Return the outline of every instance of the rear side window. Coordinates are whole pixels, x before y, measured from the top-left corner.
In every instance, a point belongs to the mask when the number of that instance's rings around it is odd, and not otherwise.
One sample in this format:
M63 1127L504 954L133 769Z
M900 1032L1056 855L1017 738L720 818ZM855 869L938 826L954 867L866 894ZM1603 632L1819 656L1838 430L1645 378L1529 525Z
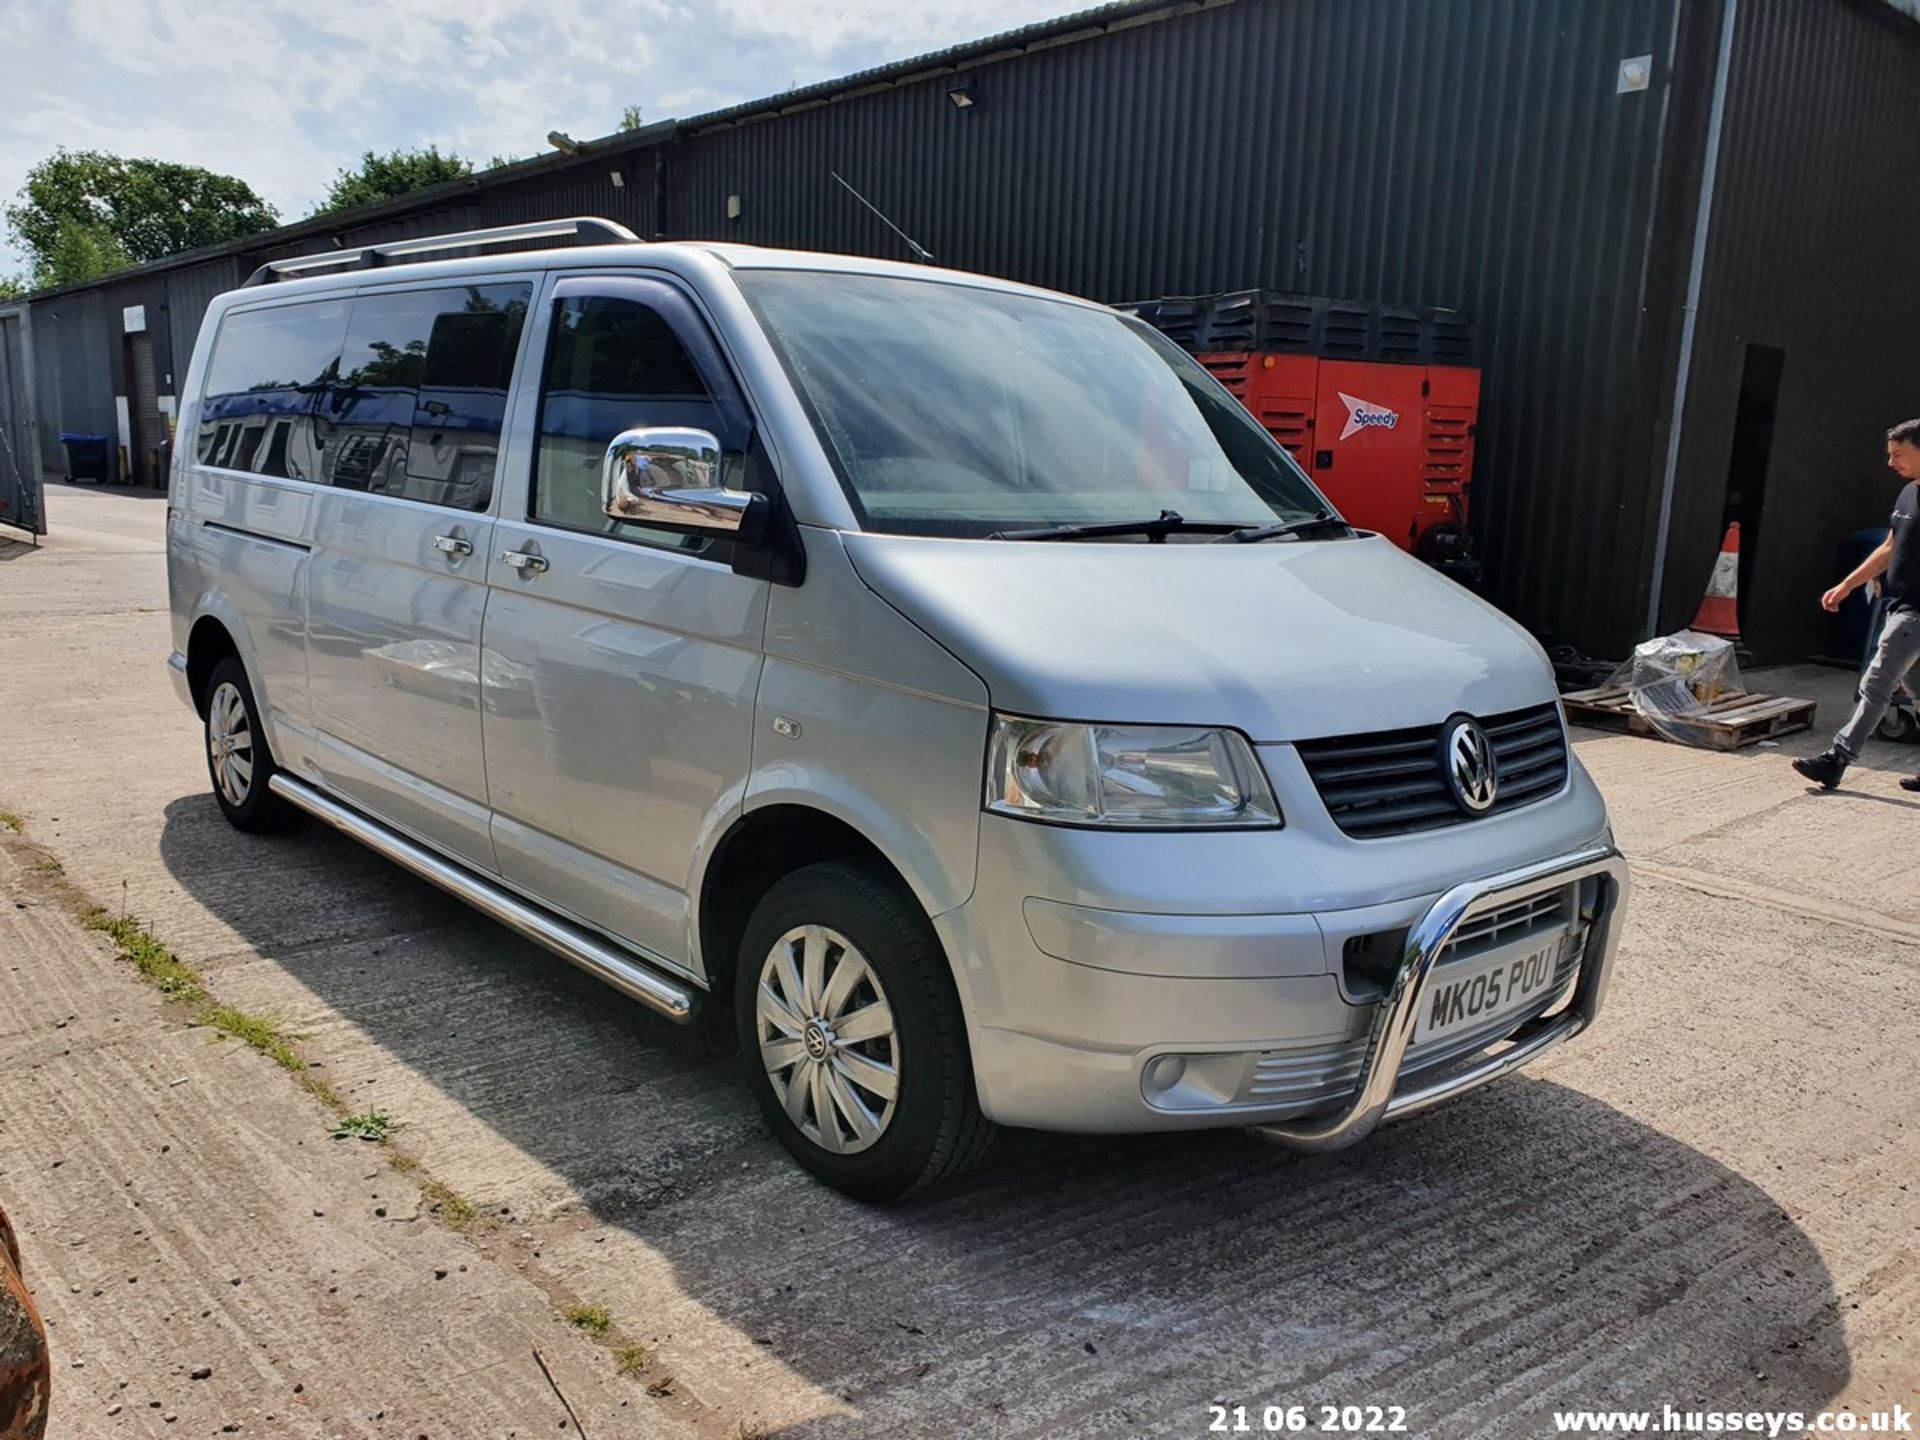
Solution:
M531 285L522 283L375 294L355 299L337 371L318 406L314 423L324 458L323 479L336 486L477 511L489 506L512 369L531 296Z
M538 448L532 506L532 518L543 523L680 548L697 548L704 542L607 518L600 504L602 459L609 443L625 429L655 426L687 426L718 432L723 429L717 405L692 358L660 312L639 300L609 296L581 296L565 298L556 305L541 397Z
M196 458L203 464L286 478L312 480L321 478L313 417L317 402L335 378L351 302L328 300L229 313L222 321L209 363L196 439Z

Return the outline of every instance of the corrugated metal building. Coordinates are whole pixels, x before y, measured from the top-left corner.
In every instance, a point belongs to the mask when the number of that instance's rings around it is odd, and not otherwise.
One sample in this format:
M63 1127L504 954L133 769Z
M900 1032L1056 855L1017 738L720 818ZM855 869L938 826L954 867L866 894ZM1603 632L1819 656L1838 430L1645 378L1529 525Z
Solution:
M1691 615L1730 513L1750 530L1744 586L1750 643L1769 659L1818 651L1825 632L1812 598L1831 577L1834 542L1888 510L1881 429L1920 408L1920 352L1904 341L1920 291L1920 24L1877 0L1134 0L749 105L628 133L372 209L313 221L72 292L33 299L45 452L60 429L108 430L136 360L119 325L128 305L165 317L153 340L155 372L176 384L205 298L265 258L382 238L579 213L608 215L643 233L904 256L906 245L832 179L837 171L945 263L1115 301L1259 286L1464 310L1474 319L1485 380L1474 507L1492 597L1549 639L1608 654Z

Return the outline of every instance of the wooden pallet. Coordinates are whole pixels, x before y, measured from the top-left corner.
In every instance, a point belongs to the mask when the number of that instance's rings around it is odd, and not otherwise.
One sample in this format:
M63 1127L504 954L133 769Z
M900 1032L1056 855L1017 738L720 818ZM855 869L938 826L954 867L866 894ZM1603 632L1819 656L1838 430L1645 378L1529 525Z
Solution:
M1731 750L1812 727L1817 706L1814 700L1737 692L1725 693L1707 705L1705 714L1686 721L1699 727L1706 744L1718 750ZM1604 686L1561 696L1570 723L1643 735L1659 735L1651 723L1634 708L1627 689L1617 686Z

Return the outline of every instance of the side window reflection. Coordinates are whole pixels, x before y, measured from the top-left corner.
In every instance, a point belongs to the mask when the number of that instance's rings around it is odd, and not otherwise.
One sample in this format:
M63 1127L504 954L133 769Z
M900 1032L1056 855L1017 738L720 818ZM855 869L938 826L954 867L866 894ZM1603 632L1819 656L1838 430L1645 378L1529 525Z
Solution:
M544 523L679 548L698 548L705 542L609 519L600 506L601 463L609 443L625 429L653 426L686 426L714 431L720 428L715 400L673 329L655 308L630 298L567 297L556 304L542 387L531 518Z

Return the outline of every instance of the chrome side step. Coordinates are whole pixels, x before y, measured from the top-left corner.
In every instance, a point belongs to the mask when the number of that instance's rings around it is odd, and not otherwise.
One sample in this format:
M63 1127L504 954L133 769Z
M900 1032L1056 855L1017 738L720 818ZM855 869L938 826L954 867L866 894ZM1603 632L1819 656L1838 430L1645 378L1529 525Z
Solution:
M271 776L270 787L276 794L463 901L509 929L555 953L632 998L675 1021L685 1023L693 1016L695 989L607 941L516 896L501 887L326 796L282 771Z

